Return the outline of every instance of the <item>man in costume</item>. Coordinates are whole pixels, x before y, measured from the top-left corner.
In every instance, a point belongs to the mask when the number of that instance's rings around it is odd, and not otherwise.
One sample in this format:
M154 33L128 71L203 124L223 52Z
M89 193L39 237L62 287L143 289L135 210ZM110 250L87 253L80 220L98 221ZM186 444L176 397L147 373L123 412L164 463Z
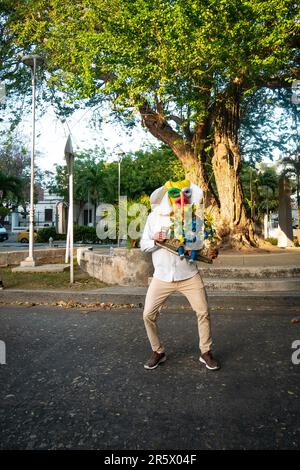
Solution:
M153 277L146 296L143 316L146 330L152 351L151 357L144 365L145 369L154 369L166 360L166 356L164 347L160 340L158 332L157 321L160 310L164 302L172 292L178 291L185 295L197 316L199 338L200 356L199 360L210 370L218 370L220 366L213 356L211 351L212 343L210 320L206 294L204 285L195 263L185 256L180 256L182 250L171 252L162 247L163 240L169 237L179 240L179 245L185 250L185 230L193 220L193 216L189 217L187 226L182 219L187 215L184 205L188 207L191 215L195 208L199 219L199 209L203 195L202 189L186 180L178 182L168 182L163 186L152 193L150 200L152 210L147 219L140 245L143 252L151 252L154 269ZM203 237L204 229L203 222L198 225L198 232L193 234L193 238L196 242L187 247L190 252L199 250L203 245Z

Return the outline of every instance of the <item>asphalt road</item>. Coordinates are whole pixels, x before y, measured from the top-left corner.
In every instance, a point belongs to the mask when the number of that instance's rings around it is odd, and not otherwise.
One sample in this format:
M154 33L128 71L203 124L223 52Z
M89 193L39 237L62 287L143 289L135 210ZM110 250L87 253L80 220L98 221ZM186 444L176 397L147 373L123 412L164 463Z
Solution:
M160 321L161 334L167 348L168 360L155 371L145 371L142 364L150 352L142 321L142 310L119 310L84 313L80 311L36 307L26 308L7 306L0 308L0 339L6 343L6 364L0 365L0 449L147 449L151 450L182 449L300 449L300 365L292 365L292 341L300 340L300 324L290 324L296 313L291 310L277 309L265 313L221 311L211 311L215 352L222 364L222 370L210 373L198 360L198 342L195 315L190 311L163 311Z

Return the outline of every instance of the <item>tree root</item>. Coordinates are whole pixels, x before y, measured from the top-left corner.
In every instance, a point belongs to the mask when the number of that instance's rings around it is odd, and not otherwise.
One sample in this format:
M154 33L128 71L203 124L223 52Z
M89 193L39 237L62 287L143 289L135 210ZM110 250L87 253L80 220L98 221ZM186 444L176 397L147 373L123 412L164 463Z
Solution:
M259 237L255 234L253 224L251 221L250 223L243 227L236 227L223 226L217 229L217 234L220 240L218 248L227 249L241 250L246 249L257 249L260 245L260 241Z

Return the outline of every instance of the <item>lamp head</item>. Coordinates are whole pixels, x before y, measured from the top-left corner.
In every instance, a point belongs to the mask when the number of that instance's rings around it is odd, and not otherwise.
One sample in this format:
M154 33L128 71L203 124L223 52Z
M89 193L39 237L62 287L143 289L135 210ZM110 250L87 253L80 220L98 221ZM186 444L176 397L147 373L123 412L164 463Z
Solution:
M37 67L37 65L41 65L43 63L44 59L40 56L36 54L32 54L34 55L27 55L23 56L21 60L22 60L23 63L33 69L35 63Z

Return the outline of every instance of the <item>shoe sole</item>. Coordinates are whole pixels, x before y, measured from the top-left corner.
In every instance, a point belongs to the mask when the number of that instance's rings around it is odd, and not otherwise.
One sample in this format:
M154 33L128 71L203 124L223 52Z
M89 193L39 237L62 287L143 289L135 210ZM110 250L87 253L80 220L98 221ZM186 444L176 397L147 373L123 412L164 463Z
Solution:
M205 360L200 357L199 360L201 363L205 364L205 365L207 369L215 371L215 370L219 370L220 368L220 366L212 367L211 367L207 364Z
M157 364L156 365L152 367L145 365L144 366L145 369L148 370L152 370L157 368L159 364L161 364L165 362L166 360L166 356L162 358L157 362Z

